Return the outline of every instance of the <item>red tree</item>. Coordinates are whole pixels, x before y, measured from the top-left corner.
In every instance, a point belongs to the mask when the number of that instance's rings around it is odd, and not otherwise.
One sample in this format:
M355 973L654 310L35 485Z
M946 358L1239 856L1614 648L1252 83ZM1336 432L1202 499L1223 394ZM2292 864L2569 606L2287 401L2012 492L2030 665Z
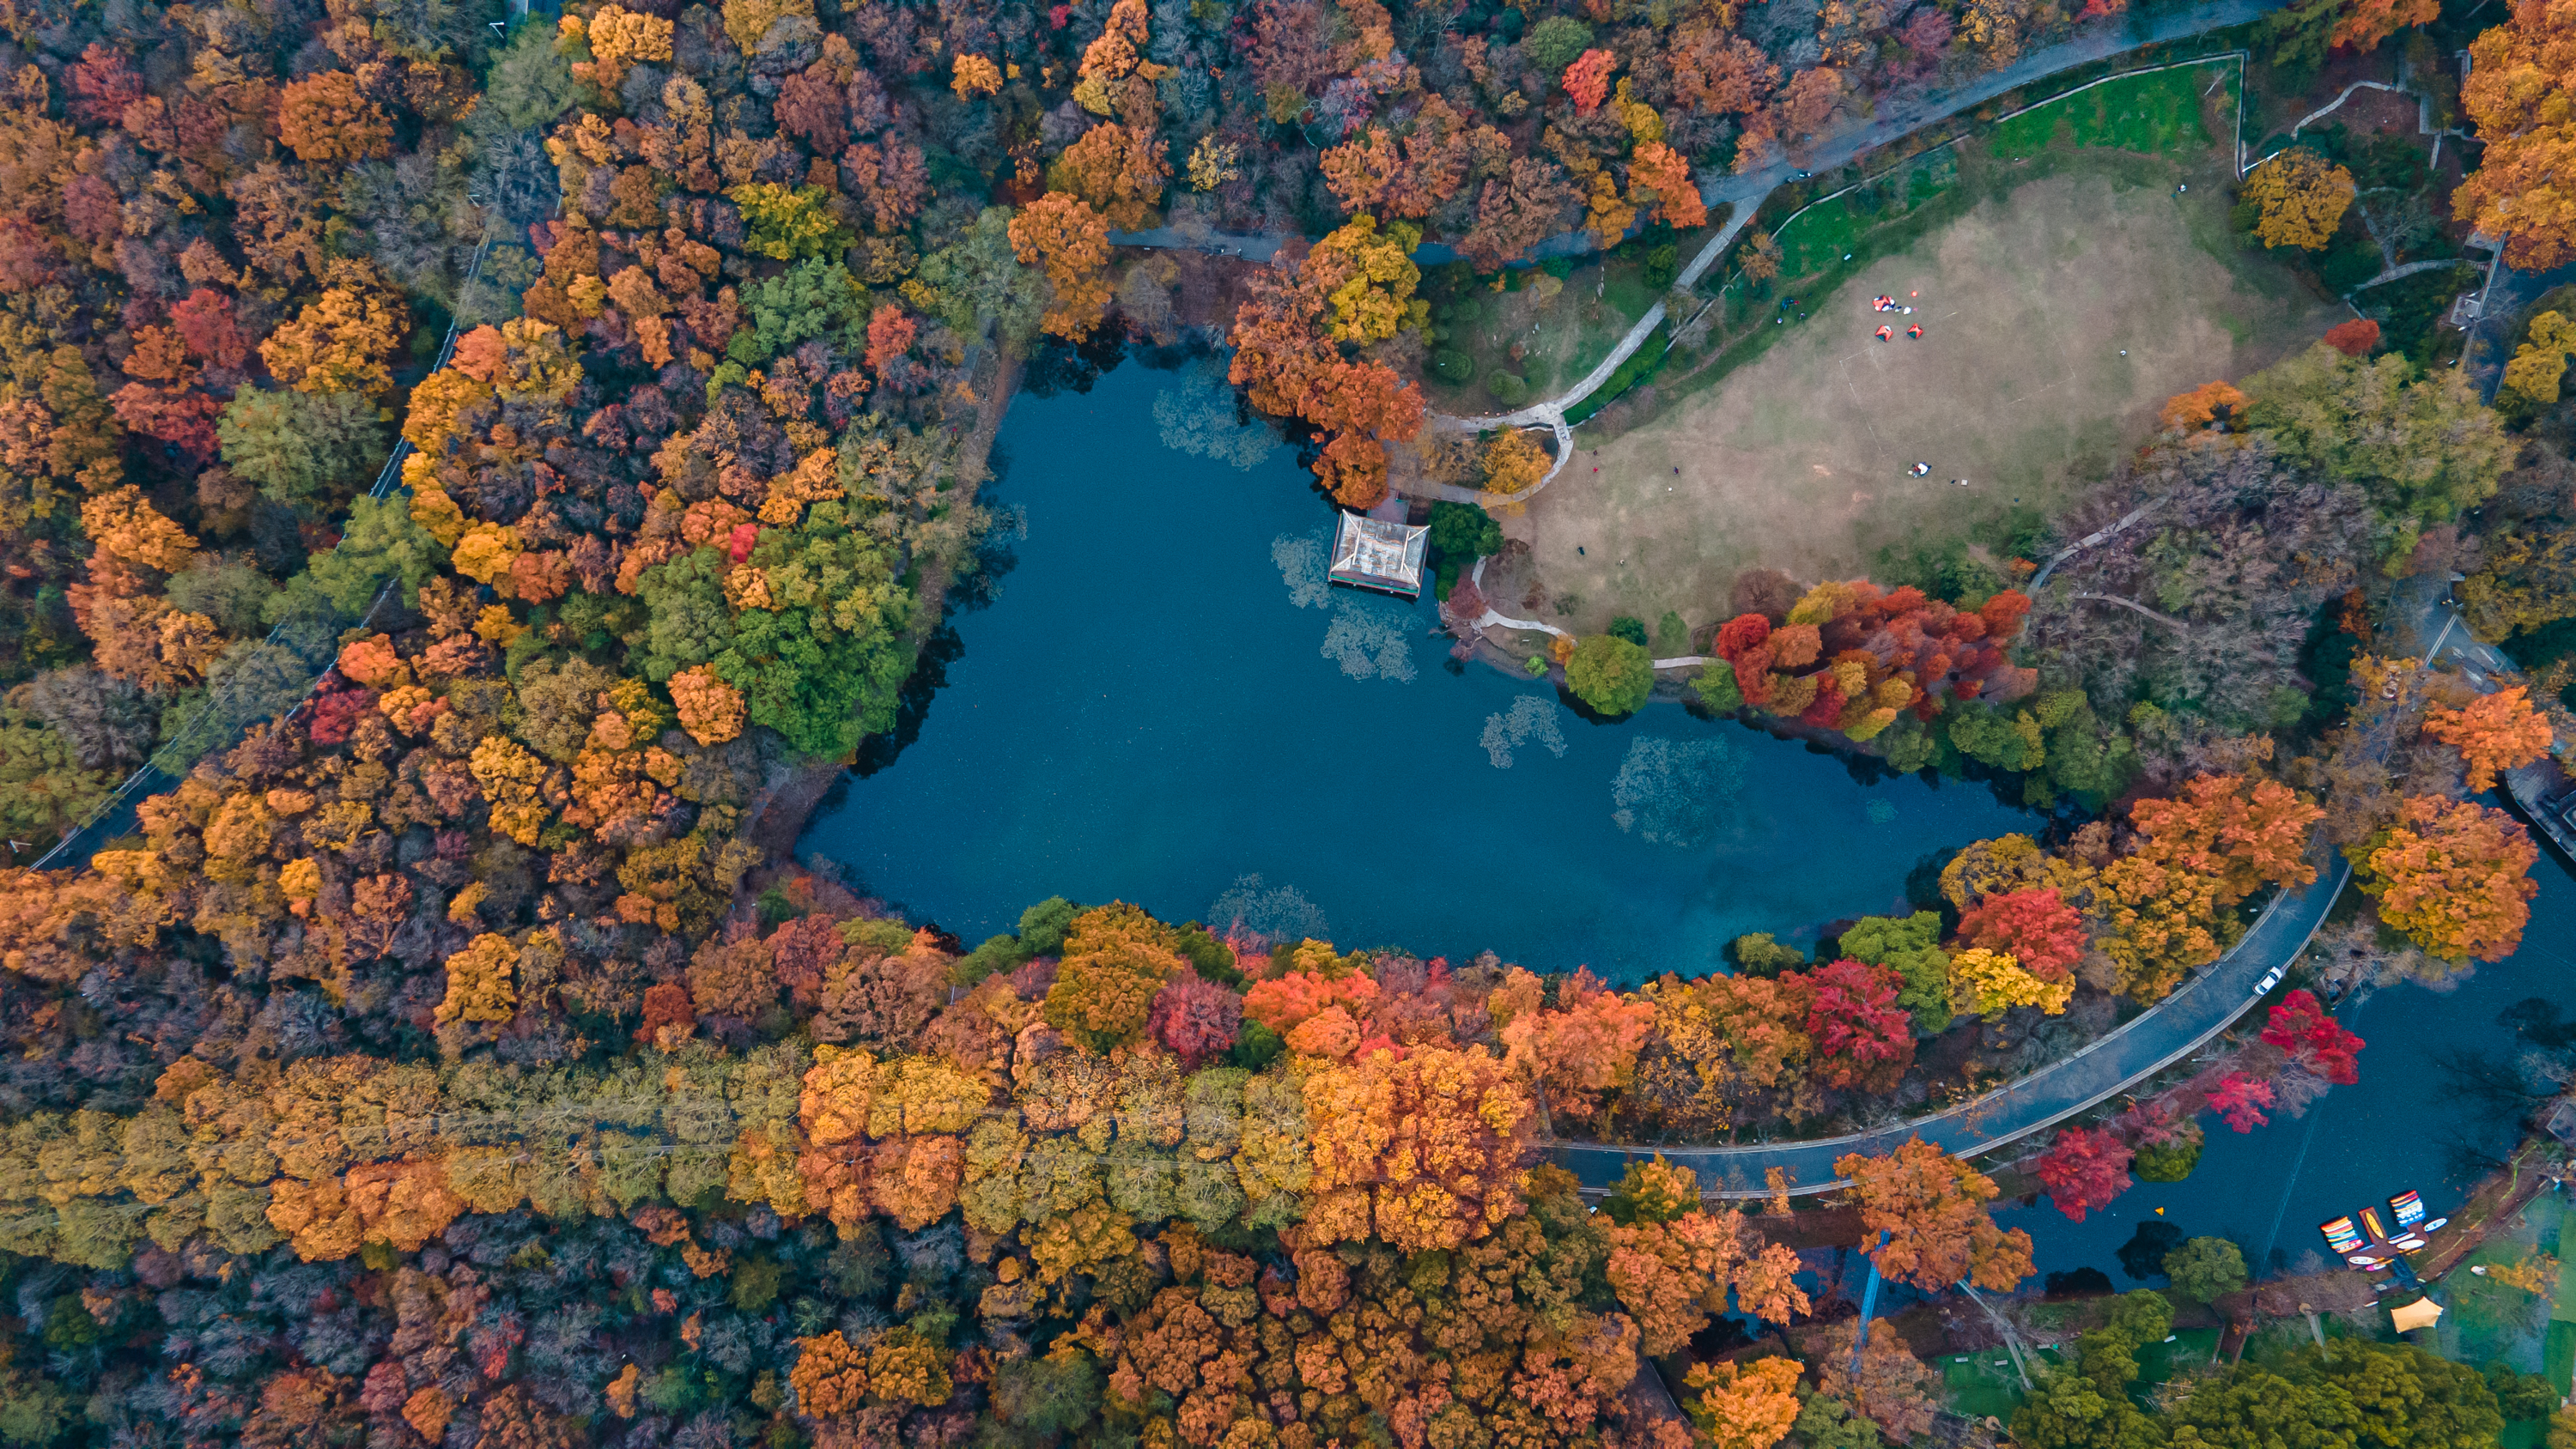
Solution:
M1958 942L2012 955L2024 969L2046 981L2062 981L2088 948L2089 939L2080 913L2066 903L2056 889L2021 890L1984 898L1962 915L1957 934Z
M2379 323L2365 318L2357 318L2340 324L2330 329L2322 338L2324 343L2352 357L2366 357L2378 344L2380 337Z
M2089 1212L2103 1208L2131 1185L2130 1166L2133 1150L2109 1130L2071 1128L2060 1132L2051 1150L2036 1163L2036 1173L2049 1189L2052 1202L2073 1221L2081 1222Z
M2296 989L2271 1008L2269 1021L2261 1033L2261 1040L2289 1051L2300 1064L2337 1085L2351 1085L2357 1081L2357 1053L2366 1043L2335 1020L2309 991Z
M1186 972L1163 986L1154 997L1148 1016L1148 1032L1193 1069L1231 1047L1240 1029L1243 1000L1233 992Z
M1891 1079L1911 1060L1913 1045L1910 1013L1896 1004L1902 979L1892 970L1845 959L1821 968L1809 976L1812 996L1806 1022L1807 1033L1816 1041L1821 1055L1818 1067L1825 1084L1840 1087L1865 1081Z
M2272 1106L2274 1094L2271 1085L2237 1072L2226 1079L2209 1095L2208 1106L2221 1114L2227 1125L2240 1134L2248 1133L2269 1120L2260 1109Z

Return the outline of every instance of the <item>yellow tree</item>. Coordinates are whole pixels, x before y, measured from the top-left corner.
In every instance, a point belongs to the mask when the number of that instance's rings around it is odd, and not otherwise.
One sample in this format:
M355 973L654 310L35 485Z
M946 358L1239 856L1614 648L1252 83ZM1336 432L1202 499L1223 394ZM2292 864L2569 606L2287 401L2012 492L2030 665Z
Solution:
M2517 0L2507 23L2488 30L2471 45L2471 73L2462 88L2462 102L2485 148L2478 168L2453 193L2455 216L2504 241L2504 260L2519 271L2547 270L2576 257L2576 136L2576 8L2558 0Z
M331 262L323 294L259 345L261 358L275 377L307 393L360 392L373 397L393 386L386 360L408 328L408 316L399 292L385 284L373 267L363 261L345 260Z
M1452 1249L1484 1235L1524 1209L1517 1185L1532 1112L1528 1090L1504 1065L1479 1046L1460 1050L1422 1045L1399 1060L1393 1051L1375 1050L1355 1064L1319 1067L1303 1084L1313 1168L1305 1229L1317 1244L1378 1238L1407 1253Z
M2561 384L2572 352L2576 354L2576 323L2556 310L2542 312L2531 321L2526 338L2504 370L2502 387L2532 402L2545 405L2559 401Z
M1784 1357L1768 1357L1748 1363L1724 1362L1692 1365L1685 1382L1690 1394L1683 1405L1713 1449L1769 1449L1788 1435L1802 1407L1794 1391L1801 1372L1798 1360Z
M2294 246L2313 251L2327 247L2357 189L2349 170L2305 148L2294 147L2277 154L2258 165L2243 183L2242 198L2261 208L2256 232L2266 247Z
M1413 298L1421 275L1410 254L1420 239L1420 228L1398 222L1380 233L1374 218L1363 212L1316 244L1305 265L1316 275L1333 313L1328 333L1336 341L1365 345L1390 338L1405 325L1420 326L1428 318L1427 304Z
M2044 980L2022 967L2013 955L1984 948L1973 948L1953 954L1950 967L1954 1011L1979 1013L1990 1021L2000 1020L2012 1006L2037 1006L2047 1015L2063 1014L2076 986L2071 976L2053 982Z
M1009 223L1008 234L1017 259L1024 265L1041 265L1055 294L1039 325L1048 332L1077 342L1085 338L1099 325L1112 294L1104 271L1110 255L1106 221L1080 198L1063 192L1050 192L1021 210Z

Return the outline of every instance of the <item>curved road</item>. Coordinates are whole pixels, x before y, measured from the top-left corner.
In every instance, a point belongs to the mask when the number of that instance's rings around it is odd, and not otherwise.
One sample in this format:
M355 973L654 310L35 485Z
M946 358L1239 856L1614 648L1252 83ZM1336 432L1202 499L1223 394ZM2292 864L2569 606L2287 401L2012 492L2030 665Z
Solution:
M1806 1141L1703 1147L1665 1147L1559 1142L1550 1149L1554 1161L1572 1171L1586 1188L1610 1188L1631 1161L1660 1155L1696 1172L1708 1197L1761 1198L1769 1169L1785 1169L1792 1194L1819 1193L1842 1185L1833 1163L1846 1153L1884 1154L1918 1134L1955 1157L1969 1157L1993 1150L2098 1104L2192 1054L2258 1003L2253 987L2273 967L2289 962L2305 946L2350 878L2350 868L2339 857L2314 885L2276 895L2234 949L2179 987L2162 1001L2082 1051L1960 1106L1863 1133Z
M1769 1170L1784 1170L1793 1195L1841 1187L1833 1165L1845 1153L1883 1154L1917 1134L1957 1157L1974 1157L2064 1121L2182 1061L2258 1004L2252 989L2267 971L2296 959L2350 881L2351 869L2338 853L2324 851L2322 834L2312 840L2310 860L2326 853L2333 865L2315 884L2275 896L2235 948L2177 988L2173 994L2082 1051L1962 1105L1870 1131L1819 1140L1681 1148L1565 1141L1552 1144L1551 1156L1591 1190L1614 1187L1628 1163L1657 1155L1694 1170L1712 1198L1764 1197ZM2472 638L2436 579L2401 583L2392 602L2390 624L2413 650L2435 661L2454 657L2480 689L2494 688L2513 668L2499 651ZM2515 793L2527 810L2537 810L2529 779L2515 779Z

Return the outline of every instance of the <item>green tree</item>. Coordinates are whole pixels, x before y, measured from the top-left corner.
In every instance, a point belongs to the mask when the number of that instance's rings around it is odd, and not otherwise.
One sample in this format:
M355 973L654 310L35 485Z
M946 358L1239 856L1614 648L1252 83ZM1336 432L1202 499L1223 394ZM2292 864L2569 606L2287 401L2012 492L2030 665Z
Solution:
M2366 362L2321 344L2246 381L2248 425L2278 448L2288 462L2364 488L2384 523L2390 557L2408 554L2422 528L2450 520L2493 494L2517 447L2465 375L2450 368L2420 377L2401 353Z
M368 487L388 445L374 404L357 393L314 393L244 387L237 393L216 423L223 458L233 473L258 487L270 499L293 506L330 509Z
M647 608L647 624L638 665L648 679L660 684L682 669L713 660L733 644L733 625L722 586L728 569L725 555L715 548L703 546L644 571L636 589Z
M2027 1449L2159 1449L2166 1439L2159 1425L2131 1401L2128 1390L2140 1372L2134 1356L2140 1344L2160 1341L2171 1328L2171 1307L2160 1294L2141 1290L2111 1299L2108 1323L2079 1337L2075 1364L2042 1371L2034 1392L2011 1419L2013 1439Z
M522 23L513 30L507 43L496 52L481 95L466 124L481 139L545 127L576 101L581 87L571 73L569 62L557 49L557 31L543 23Z
M1804 953L1793 947L1777 943L1769 932L1749 934L1735 938L1727 948L1728 954L1742 974L1764 978L1774 977L1785 971L1803 971L1809 963Z
M1912 1012L1918 1029L1930 1034L1946 1030L1952 1021L1949 954L1939 948L1942 921L1938 912L1920 911L1908 917L1864 917L1840 936L1840 954L1869 964L1895 969L1905 980L1897 1003Z
M1712 659L1692 681L1691 688L1702 704L1713 713L1726 714L1740 709L1745 701L1732 664L1723 659Z
M2184 1296L2205 1303L2243 1288L2247 1281L2247 1270L2241 1250L2232 1241L2215 1237L2192 1238L2166 1256L2164 1270L2174 1290Z
M112 769L82 769L68 737L34 715L0 705L0 828L11 838L49 844L117 786L120 774Z
M841 263L801 260L781 274L744 287L740 295L748 325L736 331L726 350L729 359L756 367L810 338L825 337L849 353L864 350L869 309L867 295Z
M777 730L798 751L820 759L847 754L867 735L892 728L900 686L911 669L912 651L905 633L913 596L896 582L894 551L876 537L852 526L842 503L816 502L798 529L763 529L749 561L765 577L773 608L746 608L734 618L730 644L711 660L719 676L744 694L750 720Z
M1010 208L994 207L983 210L957 241L925 255L906 287L907 299L938 315L960 333L979 333L989 325L1008 346L1025 346L1036 334L1050 298L1046 281L1040 269L1021 264L1009 239Z
M2225 1378L2201 1386L2173 1416L2176 1441L2219 1446L2286 1444L2359 1445L2371 1449L2489 1449L2504 1422L2494 1394L2476 1369L2447 1362L2419 1347L2347 1338L2303 1347L2269 1366L2241 1364Z
M395 496L380 500L360 496L351 506L345 533L333 550L312 557L303 572L263 602L263 616L270 622L309 616L326 607L340 620L352 624L365 615L387 582L399 580L401 599L406 608L417 604L421 586L438 574L449 553L410 516L407 499Z
M1612 619L1606 631L1611 636L1629 641L1642 649L1649 648L1649 639L1643 621L1633 616L1621 615Z
M753 182L731 188L726 194L740 208L748 233L747 250L779 260L822 257L837 253L850 245L850 237L830 210L831 192L817 184L790 188L773 182Z
M1625 639L1605 634L1584 639L1577 646L1567 666L1568 686L1577 698L1602 715L1618 716L1632 713L1647 700L1654 682L1652 663L1643 646Z
M1030 956L1060 954L1066 934L1075 918L1088 909L1061 896L1053 896L1026 909L1018 921L1019 946Z
M2132 1165L2134 1173L2142 1181L2168 1183L2184 1181L2197 1164L2204 1144L2203 1134L2197 1124L2187 1124L2169 1140L2137 1148Z
M1046 1436L1074 1431L1091 1419L1099 1403L1101 1376L1090 1356L1068 1345L1062 1352L1003 1361L994 1372L991 1389L992 1408L1002 1424L1042 1440Z
M1593 43L1594 34L1589 25L1567 16L1552 16L1532 26L1521 41L1522 49L1530 61L1551 83Z
M1503 542L1499 523L1480 506L1443 501L1432 504L1428 540L1436 571L1436 597L1445 599L1457 578L1473 566L1475 560L1498 552Z

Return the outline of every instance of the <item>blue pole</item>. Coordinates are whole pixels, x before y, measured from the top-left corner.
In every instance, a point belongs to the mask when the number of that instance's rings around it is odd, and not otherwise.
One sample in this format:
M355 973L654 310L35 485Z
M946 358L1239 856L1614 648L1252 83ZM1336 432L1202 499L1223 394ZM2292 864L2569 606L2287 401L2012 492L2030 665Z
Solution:
M1862 1358L1868 1331L1874 1312L1880 1281L1880 1276L1872 1248L1869 1277L1866 1282L1856 1336L1850 1375L1856 1383L1860 1379ZM1881 1231L1877 1246L1883 1247L1889 1239L1889 1233Z

